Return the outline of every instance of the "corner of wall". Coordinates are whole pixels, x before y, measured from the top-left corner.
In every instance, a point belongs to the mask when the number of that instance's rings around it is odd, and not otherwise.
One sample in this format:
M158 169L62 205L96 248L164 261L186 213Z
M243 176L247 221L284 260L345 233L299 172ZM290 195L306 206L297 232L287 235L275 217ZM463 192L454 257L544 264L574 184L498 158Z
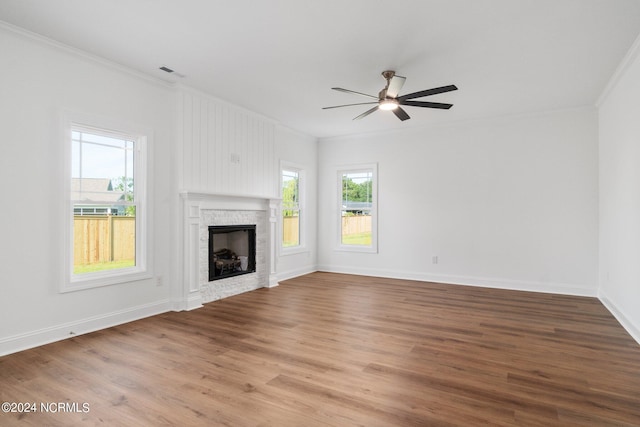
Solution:
M634 325L629 316L626 315L620 308L616 306L614 302L600 289L598 293L598 298L602 303L611 313L631 336L639 345L640 343L640 327Z

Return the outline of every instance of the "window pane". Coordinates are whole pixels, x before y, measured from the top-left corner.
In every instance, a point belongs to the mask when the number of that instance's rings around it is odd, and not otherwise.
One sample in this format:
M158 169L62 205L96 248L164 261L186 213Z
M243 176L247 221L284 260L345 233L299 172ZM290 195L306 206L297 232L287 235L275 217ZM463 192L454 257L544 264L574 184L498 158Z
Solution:
M127 209L132 209L135 213L135 206L105 205L74 205L73 238L73 273L78 274L132 267L136 265L136 215L126 215Z
M341 243L345 245L355 245L370 246L372 243L372 219L371 214L373 198L372 191L372 181L373 173L370 171L352 172L342 174L342 180L341 239Z
M283 230L282 243L284 247L300 246L300 222L299 189L299 175L298 171L282 170L282 202Z
M128 138L115 136L108 132L102 134L99 130L94 133L83 128L72 129L72 140L71 197L74 202L73 211L73 274L77 275L119 269L136 266L136 213L137 207L134 195L134 150L135 142Z
M289 171L283 170L282 175L282 199L283 207L289 208L297 206L299 202L299 176L298 172L294 171Z
M109 146L117 148L124 148L127 142L127 139L117 137L101 135L88 132L80 132L82 141L92 143Z
M126 192L131 194L131 198L133 198L134 184L133 178L134 174L134 146L132 141L128 141L126 147L125 156L127 185L125 189Z
M288 247L300 245L300 219L299 210L289 210L287 214L283 214L283 240L282 242L284 247Z
M71 198L76 201L111 202L122 200L132 202L133 198L134 142L129 140L98 135L77 131L72 131L72 179Z

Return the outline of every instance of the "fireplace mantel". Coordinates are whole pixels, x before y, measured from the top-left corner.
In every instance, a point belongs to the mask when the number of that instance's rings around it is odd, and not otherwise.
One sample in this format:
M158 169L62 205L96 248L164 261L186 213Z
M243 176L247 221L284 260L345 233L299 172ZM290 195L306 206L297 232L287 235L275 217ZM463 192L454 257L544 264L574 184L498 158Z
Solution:
M203 303L203 297L201 292L200 273L203 267L200 255L200 249L202 238L201 233L202 227L214 224L202 224L202 212L206 210L225 211L259 211L264 212L267 221L266 256L266 262L264 268L268 270L264 276L262 287L272 287L277 286L275 255L276 251L276 223L280 199L262 195L249 195L184 191L179 192L182 203L181 222L183 224L181 241L182 267L180 294L174 297L174 310L189 310L201 307Z

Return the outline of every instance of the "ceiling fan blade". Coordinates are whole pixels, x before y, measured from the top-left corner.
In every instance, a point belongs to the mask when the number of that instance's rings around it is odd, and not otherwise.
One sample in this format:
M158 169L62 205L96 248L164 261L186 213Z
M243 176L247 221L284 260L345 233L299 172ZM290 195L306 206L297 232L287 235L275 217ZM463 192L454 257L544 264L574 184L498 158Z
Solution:
M398 101L402 101L417 98L438 94L447 92L457 90L457 86L453 85L446 86L430 89L412 93L397 97Z
M376 96L370 95L359 92L354 91L346 89L335 87L331 89L333 90L340 91L342 92L355 94L367 97L372 98L377 100L379 98Z
M449 109L454 105L452 104L431 102L417 101L416 101L407 100L398 102L402 105L412 106L417 107L421 107L441 109Z
M369 102L359 103L340 105L336 106L324 107L321 109L329 109L345 107L350 106L364 105L377 104L378 102L376 101L374 102Z
M376 106L366 111L353 119L354 120L358 120L363 118L374 112L378 109L378 106Z
M406 111L399 107L395 108L397 109L392 110L395 115L402 121L404 121L410 119L410 117L406 112Z
M394 75L389 82L388 88L386 93L387 97L396 98L398 95L406 80L406 78L401 76Z

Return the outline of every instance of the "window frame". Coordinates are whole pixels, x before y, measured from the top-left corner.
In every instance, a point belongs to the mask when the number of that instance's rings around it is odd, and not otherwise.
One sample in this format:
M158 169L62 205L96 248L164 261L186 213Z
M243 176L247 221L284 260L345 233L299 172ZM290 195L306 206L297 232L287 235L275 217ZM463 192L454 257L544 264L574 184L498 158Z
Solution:
M282 202L280 203L279 216L279 242L278 246L280 255L289 255L308 252L307 246L306 219L305 202L306 204L306 191L305 186L306 176L306 172L303 166L285 161L281 161L279 172L280 192L281 201L283 196L282 179L284 170L296 172L298 175L298 201L299 223L299 244L294 246L284 246L283 237L284 220L283 213L284 208Z
M152 277L148 260L148 252L150 233L148 233L147 166L148 146L153 134L148 129L120 122L116 120L80 113L62 112L62 130L64 150L63 172L64 198L64 270L60 293L69 292L147 279ZM74 234L74 202L71 198L72 164L72 133L75 129L87 133L130 140L134 141L134 153L133 176L135 180L133 196L136 209L135 240L135 266L80 274L74 274Z
M336 250L342 251L366 253L378 253L378 163L369 163L367 164L345 165L337 167L335 176L337 180L336 185L337 190L336 194L337 198L337 219L336 226L337 230L336 237ZM342 200L343 194L342 183L342 178L344 174L355 173L362 173L369 172L372 174L372 188L371 193L372 197L371 216L371 245L351 245L342 243Z

